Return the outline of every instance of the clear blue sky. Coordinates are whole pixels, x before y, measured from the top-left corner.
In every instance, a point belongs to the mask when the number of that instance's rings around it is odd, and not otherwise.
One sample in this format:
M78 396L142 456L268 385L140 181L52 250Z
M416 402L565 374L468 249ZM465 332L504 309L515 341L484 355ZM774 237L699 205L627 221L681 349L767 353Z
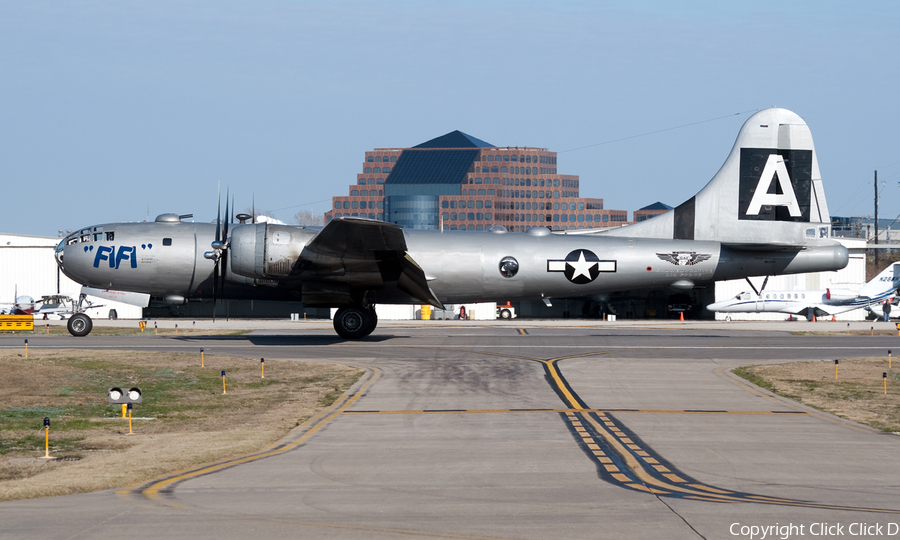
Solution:
M797 111L811 127L832 215L871 215L873 169L884 182L879 215L892 218L900 214L900 1L608 2L442 1L228 2L0 2L0 232L55 236L58 230L114 221L139 221L166 212L191 213L204 222L215 218L217 185L229 186L243 209L255 193L256 205L288 223L299 209L328 210L331 196L344 194L362 167L363 153L375 147L408 147L457 129L496 145L546 147L559 153L559 173L581 175L581 196L605 198L606 207L631 211L659 200L675 206L696 193L722 165L747 114L737 113L775 105ZM722 119L617 142L602 143L728 115Z

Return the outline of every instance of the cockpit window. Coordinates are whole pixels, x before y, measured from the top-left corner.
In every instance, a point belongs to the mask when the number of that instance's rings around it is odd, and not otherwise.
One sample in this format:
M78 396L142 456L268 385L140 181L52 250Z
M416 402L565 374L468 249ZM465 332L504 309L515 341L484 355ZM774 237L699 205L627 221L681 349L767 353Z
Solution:
M110 231L106 232L106 240L108 241L112 241L115 239L115 235L114 231Z
M745 292L740 295L739 294L740 299L745 300L749 300L750 298L750 294L749 292Z
M172 239L170 238L163 238L163 242L162 240L163 246L171 246L172 244Z

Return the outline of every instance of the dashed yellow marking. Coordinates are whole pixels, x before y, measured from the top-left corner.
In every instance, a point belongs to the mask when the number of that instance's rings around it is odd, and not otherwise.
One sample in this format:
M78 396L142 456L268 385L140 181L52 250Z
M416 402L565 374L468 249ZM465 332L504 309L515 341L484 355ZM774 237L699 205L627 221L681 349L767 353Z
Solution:
M682 483L686 482L685 480L675 474L668 473L663 475L665 477L670 480L674 482Z

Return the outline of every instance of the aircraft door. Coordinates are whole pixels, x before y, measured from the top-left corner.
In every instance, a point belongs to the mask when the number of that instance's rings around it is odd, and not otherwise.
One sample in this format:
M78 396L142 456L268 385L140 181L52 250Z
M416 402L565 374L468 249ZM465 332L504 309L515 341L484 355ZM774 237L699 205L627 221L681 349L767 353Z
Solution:
M161 238L154 244L147 243L145 249L143 244L138 246L140 263L153 270L148 277L153 294L186 294L192 290L196 267L197 253L199 249L196 233L174 229L169 231L162 231Z

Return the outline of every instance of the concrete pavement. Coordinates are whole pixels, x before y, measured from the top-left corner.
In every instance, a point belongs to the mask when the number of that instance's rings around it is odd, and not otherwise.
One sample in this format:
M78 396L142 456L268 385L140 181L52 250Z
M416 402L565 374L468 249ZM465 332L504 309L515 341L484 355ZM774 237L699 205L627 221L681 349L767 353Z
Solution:
M346 363L369 368L371 377L320 421L293 435L294 448L203 474L186 474L152 494L152 483L135 489L0 504L0 538L104 538L125 533L130 538L242 538L263 536L329 538L749 538L755 527L797 525L795 536L837 537L858 522L881 527L884 537L900 519L900 439L798 405L747 386L729 373L731 368L750 363L876 355L900 343L896 336L843 336L846 323L601 323L516 320L502 323L464 322L384 323L366 340L345 343L332 337L329 322L253 322L251 335L202 338L149 336L72 338L55 336L34 339L36 347L117 347L138 350L192 350L200 345L232 354ZM791 336L784 331L807 327L832 328L832 336ZM809 528L828 522L834 535L817 535ZM19 339L0 338L0 347L19 346Z

